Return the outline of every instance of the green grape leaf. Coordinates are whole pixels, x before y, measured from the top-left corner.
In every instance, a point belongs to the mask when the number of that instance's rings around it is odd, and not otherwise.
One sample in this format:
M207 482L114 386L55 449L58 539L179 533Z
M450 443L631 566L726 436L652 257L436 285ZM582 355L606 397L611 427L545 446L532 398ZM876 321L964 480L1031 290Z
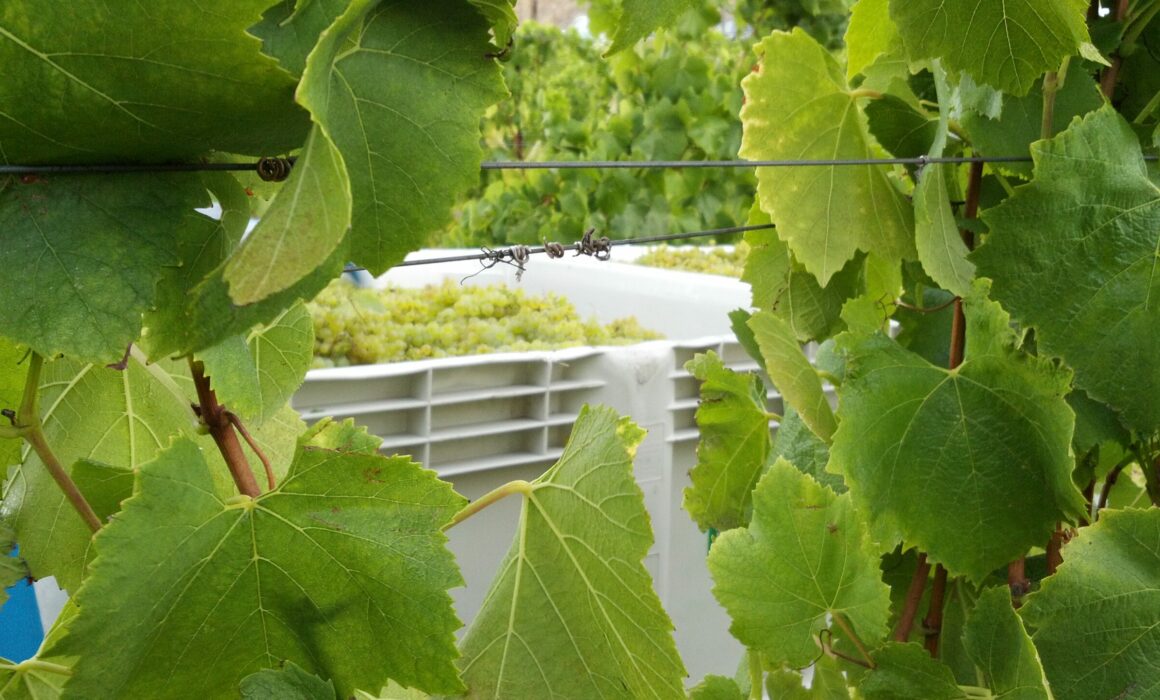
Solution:
M219 177L206 183L227 212L220 222L199 216L183 228L177 239L176 250L181 260L181 265L165 270L158 286L157 304L145 316L146 333L141 344L152 359L191 354L222 342L231 335L248 333L254 325L270 323L298 300L312 298L340 273L348 254L348 244L344 241L308 275L291 287L254 304L238 306L230 298L227 284L223 278L223 262L242 233L250 215L244 192L234 178Z
M1009 156L1030 155L1031 144L1042 137L1043 101L1042 80L1038 80L1033 90L1023 97L1008 97L1003 101L1002 112L997 118L990 118L969 109L962 116L961 123L970 135L971 143L983 154ZM1073 120L1101 107L1105 103L1097 83L1085 72L1077 70L1068 74L1062 87L1058 90L1054 99L1052 133L1057 133L1065 129ZM1014 162L995 164L1003 171L1027 178L1032 176L1032 163Z
M750 311L740 308L729 312L730 328L747 355L757 363L760 371L765 372L764 361L755 337L747 322L753 316Z
M291 287L311 272L342 243L351 222L351 184L340 154L325 132L315 124L286 183L279 191L257 225L225 263L223 278L230 287L231 298L239 305L252 304Z
M866 105L865 110L870 131L881 146L896 157L911 158L929 153L939 131L939 120L902 98L888 93Z
M786 402L794 408L813 432L824 441L829 441L837 426L836 420L816 371L804 354L800 344L787 324L769 312L759 311L748 321L764 357L767 372Z
M633 46L636 42L662 27L670 25L685 11L695 6L692 0L624 0L613 37L612 44L605 55L611 55Z
M332 682L307 672L295 663L287 661L281 669L264 669L242 679L240 689L243 700L335 700L335 690Z
M828 166L757 169L759 203L777 226L778 236L788 244L796 259L825 286L859 250L875 252L888 261L914 257L912 209L890 180L884 166L862 166ZM857 96L848 90L838 64L825 49L800 29L792 33L774 32L757 47L762 59L757 71L742 80L746 101L741 114L744 129L740 155L749 160L782 159L862 159L876 157Z
M741 690L736 681L731 678L717 675L707 675L704 679L689 691L688 700L745 700L746 696Z
M1154 651L1160 642L1160 584L1160 509L1152 508L1145 510L1102 510L1096 524L1081 529L1078 536L1064 548L1064 561L1055 574L1043 580L1040 590L1028 597L1021 611L1025 623L1034 630L1032 638L1043 662L1053 695L1060 700L1077 700L1095 697L1132 699L1153 697L1160 686L1160 669Z
M912 643L902 644L891 642L871 654L876 666L865 678L858 689L867 700L965 700L968 696L959 688L949 667L935 659L920 645Z
M355 423L353 419L349 418L339 422L327 416L313 425L303 436L303 442L312 446L343 452L357 452L367 454L376 454L382 442L381 438L368 433L366 428Z
M282 0L266 10L260 22L251 27L248 31L261 39L263 52L276 58L281 66L297 78L302 76L310 53L319 42L319 37L344 11L349 5L348 0L310 0L304 3L297 0Z
M1126 425L1148 433L1160 425L1160 353L1140 351L1160 343L1160 275L1156 274L1160 244L1160 193L1149 179L1138 142L1129 125L1109 106L1092 113L1052 140L1034 143L1035 180L983 216L991 231L985 244L973 256L981 274L993 278L993 296L1022 323L1035 328L1039 353L1061 356L1075 371L1075 382L1093 398L1120 410Z
M631 474L631 459L645 432L607 407L584 407L559 462L533 482L520 484L525 498L518 532L480 611L461 645L463 675L474 697L681 697L685 672L672 639L672 624L661 606L642 561L653 541L642 495Z
M900 345L937 366L947 366L949 361L950 333L954 315L953 294L939 288L921 286L921 300L912 297L909 302L918 308L915 310L899 307L894 317L899 325L897 339Z
M792 406L787 406L774 438L771 453L771 459L782 458L823 485L840 494L847 490L841 476L827 472L825 468L829 461L829 446L811 431L799 414Z
M312 319L304 304L296 303L267 325L253 330L247 339L236 335L195 355L203 364L219 401L241 417L259 426L283 407L302 383L313 359L314 337Z
M82 459L132 470L155 457L175 435L192 434L196 425L187 398L158 364L144 364L131 355L124 371L62 359L46 362L42 370L40 403L45 437L61 464L70 467ZM35 577L55 576L60 587L75 593L93 554L91 532L60 490L35 452L28 451L23 465L13 473L5 488L4 503L11 510L22 553Z
M70 469L73 480L84 495L94 512L103 522L119 510L122 502L132 495L135 477L133 469L107 464L89 459L80 459Z
M766 464L771 444L765 389L757 374L740 374L728 369L714 352L696 355L684 367L701 382L700 403L696 412L696 422L701 432L697 448L697 464L690 472L691 485L684 489L683 507L703 531L714 529L722 531L741 526L748 522L752 490Z
M198 446L180 439L139 472L138 492L97 536L98 557L77 599L80 612L58 650L82 652L67 690L81 697L218 697L235 691L243 676L289 660L311 673L335 679L344 698L357 686L382 686L388 677L437 693L463 690L453 665L456 619L446 589L462 583L440 530L465 502L449 486L405 458L345 453L301 447L280 487L258 498L220 499ZM124 609L119 600L148 600L151 604Z
M1077 389L1067 396L1068 403L1076 415L1076 423L1073 438L1073 443L1079 455L1102 443L1111 442L1126 446L1132 442L1130 433L1119 420L1115 412L1106 404L1093 400L1082 390Z
M924 167L914 193L917 253L924 269L936 283L958 296L969 294L976 267L967 258L969 252L960 234L959 227L949 202L948 179L955 173L948 165L932 164Z
M353 201L351 257L377 274L397 263L449 219L451 206L458 195L478 182L481 159L479 122L484 110L507 94L496 62L487 55L494 50L488 39L488 24L476 10L456 0L415 3L408 0L356 1L326 30L307 60L297 97L338 148L350 178Z
M966 359L955 371L936 367L881 334L839 336L839 344L847 355L846 377L838 392L842 418L831 446L830 470L840 472L881 543L888 548L900 540L925 552L952 573L980 581L992 571L1047 540L1058 522L1085 513L1085 503L1071 480L1073 463L1069 450L1074 417L1063 398L1069 387L1070 373L1047 360L1029 356L1016 349L1006 313L985 298L986 284L977 283L975 292L965 301L968 325ZM1022 494L1017 508L1009 507L1011 493Z
M896 26L890 18L888 8L889 0L859 0L853 7L845 36L845 42L847 49L847 79L851 79L863 72L881 56L894 53L903 46Z
M511 42L513 33L520 22L514 8L515 0L469 0L490 23L495 39L495 43L501 50Z
M108 5L100 0L79 0L63 5L35 7L21 3L5 3L0 10L0 61L8 77L0 87L0 152L5 163L167 161L193 158L211 150L267 156L300 146L308 126L305 113L293 105L294 80L261 52L261 42L245 30L258 21L269 0L243 0L205 7L193 2L160 18L151 4Z
M62 353L84 361L113 362L119 360L141 331L141 315L152 303L163 266L178 263L171 247L184 218L196 207L208 205L208 197L195 179L156 175L55 176L24 181L0 178L0 230L4 230L4 245L0 247L0 263L7 271L0 284L0 333L49 357ZM4 33L0 22L0 42Z
M982 678L997 697L1006 700L1051 700L1052 695L1047 688L1045 676L1035 646L1011 604L1011 595L1008 587L993 587L983 592L977 601L965 628L964 641L968 652L982 674Z
M838 496L783 460L778 460L758 483L753 496L753 515L749 526L722 533L709 552L708 565L715 585L712 592L732 618L731 633L746 646L761 652L769 662L786 662L798 668L809 664L818 654L815 635L827 625L827 617L841 614L864 641L870 642L886 635L890 607L889 588L880 581L878 555L847 495Z
M1083 0L1036 0L1028 2L988 2L984 0L890 0L889 11L912 61L931 58L942 60L949 72L969 74L978 81L1013 95L1025 95L1044 72L1058 69L1063 59L1080 53L1082 45L1090 41L1086 23L1087 1Z
M752 303L755 308L771 311L789 325L800 342L826 339L842 329L841 308L846 299L857 294L860 273L864 264L858 255L852 260L824 286L819 285L817 279L794 260L787 245L779 239L774 230L748 232L745 237L751 248L746 260L742 280L752 286Z

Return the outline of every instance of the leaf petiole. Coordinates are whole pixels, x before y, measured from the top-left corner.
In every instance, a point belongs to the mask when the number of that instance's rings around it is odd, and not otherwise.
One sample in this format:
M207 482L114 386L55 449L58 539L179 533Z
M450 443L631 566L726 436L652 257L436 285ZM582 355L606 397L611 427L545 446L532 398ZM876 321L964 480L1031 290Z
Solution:
M46 469L89 528L94 532L100 530L102 523L48 443L44 433L39 413L39 391L41 370L43 366L43 357L37 353L32 353L20 408L16 417L14 428L22 433L23 437L37 454Z
M458 512L441 530L446 531L509 495L517 493L529 495L535 490L533 484L524 480L515 480L499 487L470 503Z

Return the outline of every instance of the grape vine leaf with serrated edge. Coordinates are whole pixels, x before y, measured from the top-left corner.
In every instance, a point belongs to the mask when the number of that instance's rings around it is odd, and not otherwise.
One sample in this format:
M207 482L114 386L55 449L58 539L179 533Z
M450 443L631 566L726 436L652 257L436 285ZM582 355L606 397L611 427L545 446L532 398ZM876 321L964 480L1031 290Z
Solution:
M891 94L884 94L881 98L873 100L865 108L870 131L879 144L892 155L901 158L911 158L928 154L939 130L939 120L931 116L922 109L902 98Z
M1064 58L1080 54L1083 45L1090 42L1086 21L1087 0L1031 0L1023 2L992 2L988 0L889 0L889 11L912 61L924 59L941 59L949 72L969 74L978 81L1014 95L1025 95L1044 72L1058 69Z
M804 354L801 346L788 325L781 319L766 311L759 311L750 318L748 325L753 331L765 361L766 371L785 401L795 409L809 428L824 441L829 441L837 426L836 420L816 371Z
M74 482L80 490L98 518L103 522L120 509L120 504L132 495L135 477L133 470L88 459L81 459L71 466L70 473Z
M986 243L972 255L981 274L994 279L992 295L1021 323L1035 328L1039 353L1060 356L1075 372L1075 383L1093 397L1121 411L1125 424L1147 434L1160 424L1160 354L1150 350L1160 344L1160 189L1150 181L1138 142L1129 125L1108 105L1075 122L1058 137L1032 145L1036 178L1001 204L983 213L990 230Z
M923 269L937 284L961 297L970 293L975 267L967 258L969 250L960 233L958 224L950 204L951 193L959 190L954 184L956 170L951 165L936 163L923 167L913 194L916 226L916 250ZM940 61L934 60L930 69L933 77L939 104L939 115L927 156L934 158L943 157L949 131L950 90Z
M787 406L776 432L770 454L771 461L781 457L823 485L840 494L847 490L841 476L825 471L829 459L829 446L810 430L796 410L791 406Z
M500 71L488 54L494 50L488 38L488 24L476 10L458 0L437 0L417 4L408 0L356 1L324 32L308 58L297 96L337 146L350 177L353 199L351 257L377 275L398 262L448 220L452 203L461 193L478 182L481 159L479 120L486 108L506 95Z
M689 691L689 700L745 700L746 696L741 690L734 679L712 674L707 676L699 683Z
M700 401L696 413L696 421L700 434L697 450L697 465L688 473L692 484L685 488L682 505L703 532L713 528L721 532L748 523L752 490L766 464L771 444L765 389L757 374L741 374L728 369L714 352L696 355L684 368L700 381Z
M889 180L886 167L866 165L783 168L757 168L758 201L777 226L778 236L789 245L796 259L824 286L858 251L875 252L890 261L914 256L912 211L902 194ZM756 51L762 56L758 71L742 80L746 101L741 113L744 130L740 156L752 160L781 159L860 159L876 157L856 95L848 90L839 65L825 49L800 29L791 33L775 32L760 43Z
M0 61L7 73L0 90L0 161L21 164L51 163L164 162L194 158L212 150L268 156L300 146L309 125L305 113L292 104L295 82L261 51L261 42L245 30L256 22L271 0L241 0L204 7L196 3L166 5L163 16L149 3L110 6L101 0L77 0L66 5L31 6L25 3L3 3L0 7Z
M707 561L714 583L713 593L732 618L731 633L749 648L760 651L768 662L785 662L803 668L816 658L818 651L815 636L833 615L842 615L866 643L885 637L890 608L889 589L879 578L879 557L847 495L838 496L783 460L778 460L760 480L753 494L753 516L748 526L723 533L714 543Z
M1154 697L1160 685L1160 665L1154 652L1160 640L1160 572L1160 509L1101 510L1098 522L1084 529L1064 548L1064 561L1055 574L1043 580L1040 590L1028 597L1020 613L1026 625L1033 630L1032 638L1042 660L1052 691L1058 700L1080 700L1095 697L1133 699Z
M965 626L964 639L967 650L982 675L982 679L997 697L1006 700L1051 700L1052 696L1047 687L1047 682L1036 648L1011 604L1010 590L1006 587L994 587L982 592Z
M345 241L312 272L293 286L254 304L243 306L234 305L229 297L228 287L222 276L223 261L241 237L249 217L249 209L244 192L235 178L217 173L215 178L203 179L204 183L224 209L220 222L192 213L176 240L176 250L182 264L164 270L157 288L157 303L145 316L146 331L141 344L152 359L191 354L221 342L230 335L247 332L255 325L270 322L297 300L312 298L340 273L348 254L348 246Z
M233 336L220 343L197 354L195 358L202 361L218 400L230 410L252 423L249 427L260 425L284 406L302 383L313 359L314 339L312 319L304 304L296 303L269 324L252 330L248 338Z
M876 667L866 675L858 689L867 700L966 700L967 696L957 684L950 668L933 658L923 647L913 643L902 644L890 642L872 654Z
M847 79L851 80L871 65L881 56L893 53L902 47L901 37L888 12L888 0L858 0L852 10L844 39L847 47Z
M745 240L751 247L746 259L741 280L750 284L752 289L752 303L755 308L771 311L787 322L800 342L827 338L842 329L840 314L842 305L847 298L856 294L863 263L858 255L823 287L794 260L788 248L772 230L746 232Z
M970 136L972 144L978 151L989 155L1018 156L1030 156L1030 145L1042 137L1042 117L1043 107L1042 80L1038 80L1033 90L1023 97L1008 97L1004 100L1001 114L994 120L969 109L962 115L961 124ZM1073 120L1101 107L1105 101L1095 80L1084 71L1068 72L1063 85L1057 91L1054 99L1052 133L1063 131ZM1024 162L995 163L997 169L1029 179L1032 174L1032 164Z
M46 363L42 369L40 407L45 437L61 464L68 468L82 458L132 470L155 457L175 435L193 433L196 423L187 399L158 365L145 365L131 355L124 371L62 359ZM4 505L12 514L22 553L35 577L55 576L60 587L75 594L91 557L91 533L33 451L27 449L24 464L14 472L5 487Z
M4 231L4 245L0 247L0 263L7 271L0 281L0 333L48 357L62 353L85 361L116 362L141 332L141 315L152 303L163 266L179 262L171 246L187 212L210 201L203 188L180 175L105 175L98 176L50 176L32 180L0 179L0 230Z
M613 37L612 45L605 54L606 57L631 47L638 41L660 28L672 24L685 11L695 6L693 0L624 0Z
M514 8L515 0L468 0L488 20L491 25L497 47L502 50L508 47L511 42L513 33L520 22Z
M356 452L376 455L383 439L368 433L366 428L355 423L353 419L348 418L340 422L327 417L314 424L302 435L303 443L313 446L343 452Z
M924 269L940 286L959 296L969 294L976 267L968 258L969 250L962 239L956 219L950 205L948 193L949 179L955 175L952 167L935 163L924 167L914 192L916 231L916 248Z
M292 286L311 272L342 243L351 222L351 185L342 157L324 130L316 124L312 129L301 154L295 163L289 177L255 227L225 263L223 275L235 303L245 305L255 303Z
M220 499L197 445L181 438L155 460L139 469L137 493L96 537L99 554L77 599L80 612L59 650L83 652L66 690L81 697L213 697L233 692L244 675L288 660L335 681L343 698L357 686L382 686L388 677L433 692L457 693L463 689L454 668L453 633L458 624L446 589L463 584L440 530L465 502L447 485L406 458L335 452L308 446L300 447L286 479L274 490L258 498ZM148 600L149 604L125 609L120 600Z
M333 682L307 672L295 663L287 661L281 669L263 669L243 678L240 684L241 697L245 700L335 700L336 696Z
M1073 464L1069 449L1074 416L1062 398L1070 388L1070 373L1046 360L1021 353L1007 316L997 304L986 299L986 282L977 282L971 296L966 299L967 341L966 361L953 371L934 366L880 333L847 333L837 339L847 358L846 377L838 392L842 418L830 449L829 470L842 474L860 510L872 525L877 539L886 549L900 541L926 552L952 574L980 581L992 571L1047 540L1058 521L1084 515L1087 507L1071 479ZM1016 503L1011 494L1022 494Z
M631 474L631 460L645 433L628 419L619 417L609 408L584 406L561 458L551 469L521 490L525 499L515 540L476 618L461 645L463 676L474 697L681 697L685 671L672 639L672 624L659 602L642 561L653 541L643 497Z

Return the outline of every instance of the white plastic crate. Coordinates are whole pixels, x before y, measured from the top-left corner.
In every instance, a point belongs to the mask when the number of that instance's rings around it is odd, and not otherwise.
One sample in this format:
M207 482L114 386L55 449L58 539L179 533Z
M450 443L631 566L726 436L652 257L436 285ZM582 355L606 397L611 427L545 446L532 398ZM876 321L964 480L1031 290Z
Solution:
M401 286L436 284L449 277L473 285L503 282L535 294L550 291L568 297L583 316L594 315L603 322L629 315L668 337L636 345L488 355L311 371L293 403L307 419L352 417L384 439L384 452L408 454L452 483L459 492L472 500L513 479L534 479L559 457L582 404L605 404L628 416L648 431L633 464L652 521L656 542L645 562L661 599L676 625L676 641L694 682L708 673L732 674L744 649L728 633L728 618L713 597L705 560L708 541L680 507L690 470L695 464L698 434L694 421L699 391L697 383L682 367L695 353L714 350L734 369L753 370L757 367L731 335L727 312L749 305L749 286L732 279L581 258L550 259L535 257L517 283L515 268L502 264L483 271L476 262L395 268L382 279ZM448 533L464 575L467 587L452 591L461 619L472 620L515 532L519 502L515 499L497 504ZM460 251L423 251L408 259L452 255ZM780 398L771 393L771 410L780 414ZM613 255L631 259L637 253L616 248Z

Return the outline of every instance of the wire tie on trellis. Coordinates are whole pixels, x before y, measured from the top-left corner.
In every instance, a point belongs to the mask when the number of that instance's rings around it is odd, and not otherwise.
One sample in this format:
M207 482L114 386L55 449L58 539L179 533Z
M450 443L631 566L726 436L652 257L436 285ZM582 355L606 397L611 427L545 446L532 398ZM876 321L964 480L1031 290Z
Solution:
M543 246L544 253L551 259L555 259L564 258L566 250L564 245L560 243L544 241Z
M258 160L256 167L256 171L260 179L269 182L280 182L286 180L291 171L292 165L290 160L286 158L272 157L263 157Z
M517 245L507 248L491 249L485 246L481 246L480 270L468 275L460 280L461 285L468 280L501 263L511 265L517 269L516 276L517 283L522 281L522 275L526 270L525 265L530 258L531 250L525 245Z
M598 238L594 237L595 228L589 228L583 235L579 243L576 244L576 256L583 255L591 256L600 261L606 261L610 259L611 255L611 241L606 235Z

